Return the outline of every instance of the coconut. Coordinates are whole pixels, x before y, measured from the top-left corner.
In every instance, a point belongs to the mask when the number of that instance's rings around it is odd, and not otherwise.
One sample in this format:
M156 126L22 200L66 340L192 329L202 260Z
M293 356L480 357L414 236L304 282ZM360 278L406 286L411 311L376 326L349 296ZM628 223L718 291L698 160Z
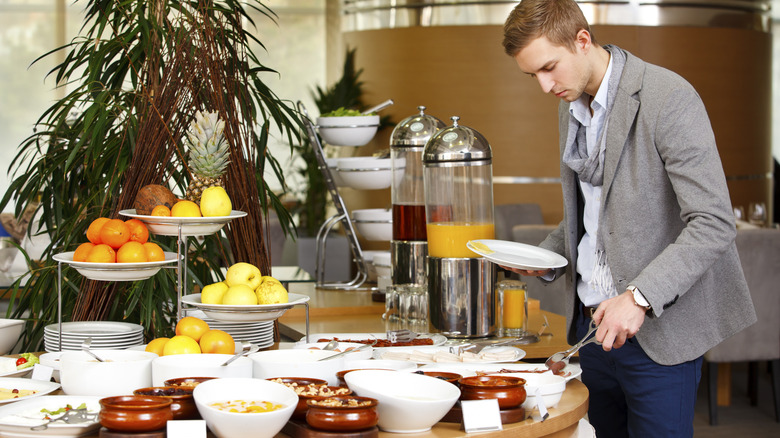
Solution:
M134 207L137 214L144 215L150 215L153 209L159 205L164 205L169 208L172 208L174 204L178 201L177 197L167 187L156 184L151 184L143 187L138 191L134 201Z

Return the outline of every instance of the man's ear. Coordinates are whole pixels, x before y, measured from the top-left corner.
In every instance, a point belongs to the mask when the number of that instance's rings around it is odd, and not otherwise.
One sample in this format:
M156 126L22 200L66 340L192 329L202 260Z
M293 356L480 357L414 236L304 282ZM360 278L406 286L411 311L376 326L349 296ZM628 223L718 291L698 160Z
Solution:
M585 30L586 29L581 29L576 36L575 45L577 49L586 53L587 53L592 45L591 37L589 31Z

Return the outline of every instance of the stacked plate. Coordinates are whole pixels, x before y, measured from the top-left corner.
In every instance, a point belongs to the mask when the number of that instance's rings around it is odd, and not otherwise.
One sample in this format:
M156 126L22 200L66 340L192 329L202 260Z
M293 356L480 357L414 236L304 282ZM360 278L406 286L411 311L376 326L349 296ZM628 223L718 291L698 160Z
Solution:
M141 325L128 323L107 321L86 321L82 322L62 322L62 351L80 350L84 340L92 338L91 349L123 349L144 343L143 329ZM59 324L52 324L44 327L44 347L46 352L60 351L59 344Z
M224 331L230 334L236 342L244 341L248 341L262 349L273 345L273 321L251 322L228 322L215 320L206 316L202 310L189 310L186 316L193 316L202 319L208 324L211 329L216 329Z

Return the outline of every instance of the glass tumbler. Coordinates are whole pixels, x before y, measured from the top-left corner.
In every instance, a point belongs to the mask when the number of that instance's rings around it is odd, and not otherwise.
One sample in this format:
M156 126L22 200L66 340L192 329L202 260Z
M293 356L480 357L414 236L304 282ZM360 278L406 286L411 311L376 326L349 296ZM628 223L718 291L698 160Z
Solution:
M399 297L396 291L394 286L391 285L386 288L385 293L385 311L382 317L384 320L394 322L399 321Z
M416 324L427 322L428 318L428 300L427 289L423 286L414 284L393 285L394 292L398 298L398 317L400 322L404 322Z
M500 281L497 286L497 330L498 336L509 337L521 337L527 335L527 321L528 307L526 283L521 281L508 279Z

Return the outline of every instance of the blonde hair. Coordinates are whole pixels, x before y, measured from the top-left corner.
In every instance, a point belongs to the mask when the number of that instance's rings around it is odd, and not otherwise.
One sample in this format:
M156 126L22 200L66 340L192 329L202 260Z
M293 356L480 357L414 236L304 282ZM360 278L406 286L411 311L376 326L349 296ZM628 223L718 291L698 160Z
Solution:
M538 37L544 36L554 44L564 46L574 53L577 33L584 29L590 33L592 42L596 43L588 23L578 4L573 0L522 0L509 15L504 25L504 36L503 45L506 53L510 56L514 57L524 48Z

